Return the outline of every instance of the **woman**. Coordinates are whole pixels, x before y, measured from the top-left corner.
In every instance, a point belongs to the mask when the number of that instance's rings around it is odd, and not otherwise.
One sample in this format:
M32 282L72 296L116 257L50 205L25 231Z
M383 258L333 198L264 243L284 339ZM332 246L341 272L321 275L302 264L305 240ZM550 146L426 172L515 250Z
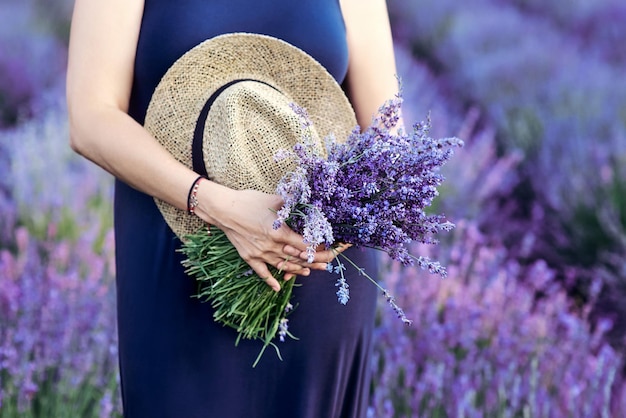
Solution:
M120 360L124 412L126 417L362 417L365 413L368 391L368 360L376 297L374 287L365 280L351 280L351 300L345 308L336 303L334 282L324 270L333 257L332 251L318 251L313 263L308 263L302 237L285 227L273 231L274 214L266 208L280 208L279 197L249 190L235 191L210 181L199 182L195 215L224 231L245 261L276 291L281 285L270 275L267 264L283 269L287 277L308 276L295 295L299 306L290 318L290 330L301 339L281 344L282 361L266 354L256 369L251 367L260 347L257 341L243 341L235 348L234 331L214 324L209 306L191 298L195 284L184 274L176 248L180 245L155 206L152 196L186 210L189 190L198 175L175 160L141 125L153 90L169 66L182 54L207 38L230 32L260 33L280 38L306 51L326 67L339 83L343 81L360 124L366 127L378 106L398 92L386 4L381 0L271 0L190 0L183 3L163 0L76 0L71 32L67 90L72 149L116 176L115 219ZM376 268L371 253L354 254L365 268Z

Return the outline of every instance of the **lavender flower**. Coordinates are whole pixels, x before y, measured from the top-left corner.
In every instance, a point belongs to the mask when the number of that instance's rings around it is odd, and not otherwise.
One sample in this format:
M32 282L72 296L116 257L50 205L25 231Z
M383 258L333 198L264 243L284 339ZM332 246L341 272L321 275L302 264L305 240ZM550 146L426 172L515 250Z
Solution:
M335 285L339 288L336 293L339 303L346 305L350 298L349 293L349 286L347 282L344 274L345 270L345 266L341 263L339 259L335 259L337 265L333 268L331 263L329 263L329 270L334 272L339 275L339 277Z
M449 230L453 225L439 215L428 215L425 210L437 195L437 188L444 180L438 171L451 156L451 148L463 145L457 138L433 139L429 137L430 120L416 124L409 132L397 128L402 100L399 96L383 105L370 127L363 134L356 128L344 143L326 139L326 156L317 151L306 137L290 151L280 151L279 158L290 157L295 160L297 169L283 178L276 189L286 204L279 210L275 228L286 222L294 229L304 235L311 255L320 243L329 247L336 242L343 242L380 249L407 265L415 260L407 252L406 245L413 241L435 243L434 236L441 231ZM303 120L302 126L310 127L305 111L294 109ZM433 272L442 272L441 268L422 260Z
M405 314L403 310L399 307L395 301L395 298L391 296L391 295L386 289L382 291L385 298L387 302L392 308L396 314L399 319L404 323L408 325L411 325L413 321L408 319Z
M456 138L433 139L429 137L430 121L416 123L408 133L397 126L403 98L399 96L383 105L367 130L361 134L358 126L343 143L331 137L325 139L326 155L314 147L310 130L312 125L305 111L294 104L292 109L301 118L305 136L290 150L281 150L275 155L276 160L292 158L297 168L283 177L276 188L285 203L278 211L274 229L286 223L297 232L301 233L307 246L308 259L311 263L317 247L322 244L329 249L338 242L379 249L408 266L416 261L419 266L445 278L446 271L441 265L424 257L412 257L406 248L410 242L436 243L435 235L442 231L449 231L454 225L439 215L429 215L424 211L438 194L437 188L444 178L437 172L451 156L452 148L463 144ZM344 265L338 259L333 271L340 275L336 283L338 302L345 305L349 299L349 286L343 273ZM390 306L405 324L411 323L393 297L373 279L363 272L366 277L381 289Z
M278 336L280 341L284 342L288 332L288 319L286 318L282 318L279 322Z

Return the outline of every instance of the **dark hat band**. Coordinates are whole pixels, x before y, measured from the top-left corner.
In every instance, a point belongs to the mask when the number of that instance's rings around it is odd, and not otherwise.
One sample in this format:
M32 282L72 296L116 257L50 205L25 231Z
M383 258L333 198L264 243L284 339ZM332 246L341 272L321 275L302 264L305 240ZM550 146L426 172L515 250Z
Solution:
M275 87L263 81L252 79L236 79L225 84L216 90L207 100L199 115L195 126L192 144L192 169L197 173L204 176L208 176L204 158L203 145L204 127L210 110L217 97L228 88L237 83L247 81L251 81L264 84L272 88L280 93L280 91Z

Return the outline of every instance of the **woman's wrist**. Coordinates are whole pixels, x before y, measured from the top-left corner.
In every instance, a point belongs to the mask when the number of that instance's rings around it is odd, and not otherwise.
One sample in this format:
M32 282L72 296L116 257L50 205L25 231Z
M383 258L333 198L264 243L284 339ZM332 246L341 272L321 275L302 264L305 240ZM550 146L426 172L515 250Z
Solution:
M218 226L222 225L225 211L225 204L229 198L228 196L232 190L228 188L205 178L200 178L193 188L195 188L195 193L191 192L195 200L193 210L193 215L197 216L209 224Z
M203 180L206 180L206 177L201 175L196 178L193 182L189 190L187 198L187 210L188 214L193 215L195 212L195 210L199 203L197 195L200 184Z

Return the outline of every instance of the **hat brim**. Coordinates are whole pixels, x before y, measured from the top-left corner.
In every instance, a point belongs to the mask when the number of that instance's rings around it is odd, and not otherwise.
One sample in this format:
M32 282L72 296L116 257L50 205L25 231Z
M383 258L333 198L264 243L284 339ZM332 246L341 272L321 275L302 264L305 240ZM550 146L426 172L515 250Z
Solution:
M261 81L275 88L296 104L305 108L321 139L333 134L338 140L346 139L357 123L353 109L340 86L322 65L303 51L284 41L265 35L241 33L233 33L211 38L194 47L182 56L168 69L155 90L147 110L144 126L178 161L192 169L192 141L198 117L208 98L221 87L234 80L249 79ZM169 225L180 239L204 225L200 219L155 198L160 211Z

